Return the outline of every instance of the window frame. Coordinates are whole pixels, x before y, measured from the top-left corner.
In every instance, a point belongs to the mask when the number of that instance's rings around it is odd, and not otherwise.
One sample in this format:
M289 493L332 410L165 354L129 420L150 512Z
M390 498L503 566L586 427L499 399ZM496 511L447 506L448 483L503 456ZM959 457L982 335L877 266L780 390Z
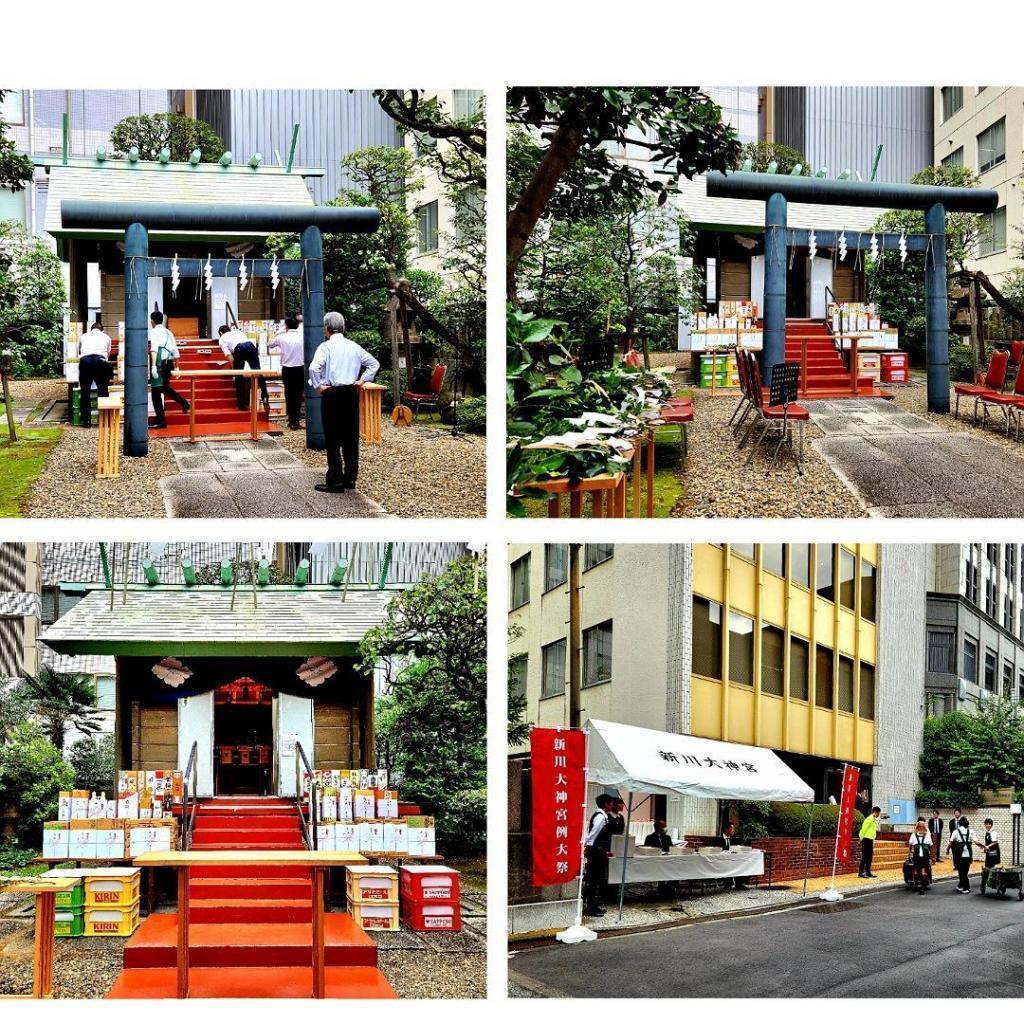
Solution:
M584 544L583 559L583 572L586 572L610 560L614 557L614 544ZM608 548L607 554L595 561L590 561L589 554L594 548Z
M569 576L569 562L570 558L569 545L565 544L546 544L544 546L544 575L542 596L567 584ZM550 556L554 549L561 549L564 555L563 563L564 569L564 576L555 582L549 584L549 574L551 566Z
M976 143L978 174L981 175L993 169L1006 161L1006 117L1004 115L997 119L976 135ZM987 162L982 161L982 138L992 132L999 126L1002 133L1002 153L992 158ZM995 153L995 146L991 150Z
M581 687L586 688L606 684L612 682L614 642L613 619L609 619L584 629L582 635L582 646L583 666ZM599 642L601 634L597 631L606 631L608 636L609 650L607 654L608 676L588 680L588 674L591 660L589 646L590 638L596 638Z
M710 673L698 670L695 661L698 650L697 640L698 636L696 628L691 627L691 673L706 678L722 681L723 665L723 614L724 609L722 604L704 597L695 593L692 598L693 611L691 622L695 624L697 620L696 611L698 604L708 606L708 625L713 628L717 625L716 633L717 641L713 646L710 657L710 666L718 670ZM716 625L712 613L717 608L718 621Z
M566 689L568 671L567 667L568 645L567 638L563 637L541 646L541 700L564 696ZM555 691L547 692L548 678L548 652L561 645L562 654L561 659L561 688Z
M531 552L527 552L512 562L509 570L509 596L510 612L522 607L530 602L530 586ZM525 598L516 604L515 585L515 576L516 568L522 564L525 568Z
M414 213L417 231L417 255L424 255L439 252L439 201L435 199L415 207ZM427 238L428 246L424 247L424 232L421 223L421 213L427 216ZM430 213L431 209L433 221L432 228L430 224ZM431 239L430 235L431 229L433 245L429 245Z

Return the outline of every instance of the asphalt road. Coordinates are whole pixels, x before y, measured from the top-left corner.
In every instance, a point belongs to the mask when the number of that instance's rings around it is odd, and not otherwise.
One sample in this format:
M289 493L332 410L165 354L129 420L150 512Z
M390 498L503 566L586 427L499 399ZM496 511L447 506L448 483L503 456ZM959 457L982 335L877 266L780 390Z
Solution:
M818 913L800 909L613 938L572 946L559 945L516 953L509 964L511 982L545 996L584 997L835 997L1024 997L1024 906L1012 892L1004 898L978 895L978 881L972 878L972 895L956 895L953 881L940 883L924 896L898 889L846 901L842 912Z

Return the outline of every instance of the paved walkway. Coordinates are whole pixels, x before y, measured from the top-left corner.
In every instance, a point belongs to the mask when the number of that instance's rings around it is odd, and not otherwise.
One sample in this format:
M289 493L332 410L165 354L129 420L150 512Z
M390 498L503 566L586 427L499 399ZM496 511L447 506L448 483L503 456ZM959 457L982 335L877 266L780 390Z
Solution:
M169 518L339 518L378 517L386 514L380 506L358 491L330 494L317 492L313 485L324 482L324 473L308 467L270 437L263 437L255 442L247 438L197 441L173 440L169 442L179 473L160 479L160 487Z
M998 446L960 432L953 434L929 419L902 411L891 402L870 399L806 402L813 420L826 436L811 443L839 477L854 491L870 515L884 517L1000 518L1017 516L1024 505L1024 478L1021 462Z

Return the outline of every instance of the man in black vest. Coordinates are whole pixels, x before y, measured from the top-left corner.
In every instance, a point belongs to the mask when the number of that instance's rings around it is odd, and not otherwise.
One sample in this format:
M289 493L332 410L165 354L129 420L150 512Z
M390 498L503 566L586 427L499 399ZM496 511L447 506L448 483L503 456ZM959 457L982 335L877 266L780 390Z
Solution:
M600 898L608 881L609 869L608 861L611 855L611 838L612 834L609 824L609 811L612 805L612 798L606 794L601 794L595 799L598 809L590 818L588 833L585 842L586 866L583 889L584 908L583 912L585 916L604 916L605 912L599 905Z
M980 891L983 895L988 885L992 868L1001 863L1001 853L998 833L994 828L993 818L986 818L984 822L985 829L983 843L981 844L984 856Z
M943 833L944 823L937 809L936 809L928 823L928 828L932 843L932 853L933 861L937 863L942 861L941 850L941 837Z

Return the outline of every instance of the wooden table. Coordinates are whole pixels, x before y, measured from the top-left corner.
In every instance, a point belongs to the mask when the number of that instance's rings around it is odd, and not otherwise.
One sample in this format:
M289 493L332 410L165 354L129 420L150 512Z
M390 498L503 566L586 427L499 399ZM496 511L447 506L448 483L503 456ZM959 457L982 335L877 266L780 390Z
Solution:
M548 518L558 518L561 514L561 495L569 494L570 517L578 518L583 516L583 500L586 493L591 496L591 509L593 518L624 518L626 514L626 502L625 473L619 472L611 474L606 473L582 479L576 484L571 484L567 477L544 481L533 481L523 486L544 491L548 494Z
M15 879L0 888L0 892L34 894L36 910L32 999L47 999L53 997L54 932L55 924L55 897L58 892L67 892L79 884L79 879L72 877L38 877Z
M250 432L252 441L258 440L258 379L280 379L282 375L280 370L226 369L192 370L176 371L175 376L189 380L189 441L194 443L196 439L195 432L195 378L224 376L250 378Z
M363 443L372 444L378 444L382 443L381 423L382 419L382 393L387 390L385 386L370 382L361 384L358 388L359 396L359 412L360 438Z
M200 866L297 866L310 868L312 887L312 998L324 999L326 991L324 936L324 908L325 874L331 867L368 864L367 858L357 853L329 851L199 851L198 850L145 853L133 859L138 867L171 867L177 871L177 998L189 998L189 886L190 868Z

